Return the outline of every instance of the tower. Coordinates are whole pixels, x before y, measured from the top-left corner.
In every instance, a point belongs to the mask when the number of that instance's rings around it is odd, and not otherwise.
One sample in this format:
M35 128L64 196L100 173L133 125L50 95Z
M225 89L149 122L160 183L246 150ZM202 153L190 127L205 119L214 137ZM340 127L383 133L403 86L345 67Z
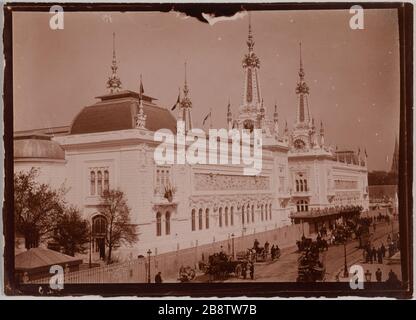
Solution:
M254 52L254 44L255 44L252 32L251 23L251 16L249 13L249 19L248 38L246 43L248 48L248 53L245 54L242 61L242 65L244 73L244 87L242 103L239 109L239 114L237 119L238 127L241 129L245 129L252 130L256 128L261 128L262 124L264 125L262 112L266 113L262 102L259 77L260 60Z
M397 137L395 139L395 145L394 152L392 160L392 164L390 172L396 175L398 175L399 169L399 147Z
M116 57L115 42L115 34L113 31L113 55L111 68L112 72L111 76L108 78L107 83L107 89L108 87L110 93L114 93L120 91L122 87L120 78L118 77L117 73L117 69L118 69Z
M192 123L191 111L192 109L192 103L189 96L189 90L187 82L187 65L185 61L185 75L184 79L183 96L182 100L180 102L180 106L181 120L184 121L185 125L185 133L193 128Z
M298 82L296 86L296 93L298 96L298 101L296 117L294 129L292 133L292 148L299 150L306 150L319 147L316 135L315 127L313 118L311 116L308 102L309 88L305 80L305 73L303 65L302 56L302 47L300 42L299 44L299 70L298 74L299 78Z

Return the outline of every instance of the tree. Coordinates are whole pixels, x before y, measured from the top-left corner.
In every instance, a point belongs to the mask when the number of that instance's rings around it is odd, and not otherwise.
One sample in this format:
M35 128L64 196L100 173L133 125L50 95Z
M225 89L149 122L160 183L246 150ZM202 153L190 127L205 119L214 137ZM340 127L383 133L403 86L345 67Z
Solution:
M85 251L84 245L90 241L90 227L88 221L82 218L77 208L73 206L66 208L62 216L58 220L52 237L57 244L59 244L65 254L73 256L77 253L84 253Z
M50 236L50 232L53 231L56 222L62 214L65 206L64 197L65 191L63 187L57 190L51 188L48 184L40 183L35 180L39 172L37 169L33 168L29 172L21 171L14 174L14 205L15 227L16 231L21 233L25 238L25 247L28 249L39 246L41 241Z
M113 248L121 245L122 244L128 244L130 245L134 243L138 240L138 235L136 232L136 226L130 223L130 209L128 206L123 192L119 190L105 190L102 195L101 199L100 212L106 219L106 244L108 248L107 263L111 263L112 253Z

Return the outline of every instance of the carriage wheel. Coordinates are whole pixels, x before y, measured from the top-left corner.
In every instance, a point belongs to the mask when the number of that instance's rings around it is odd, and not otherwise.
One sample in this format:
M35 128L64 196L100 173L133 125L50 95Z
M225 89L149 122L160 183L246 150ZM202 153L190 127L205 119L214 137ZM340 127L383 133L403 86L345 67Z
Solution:
M242 268L241 264L238 264L235 268L235 274L238 279L241 275L242 273Z

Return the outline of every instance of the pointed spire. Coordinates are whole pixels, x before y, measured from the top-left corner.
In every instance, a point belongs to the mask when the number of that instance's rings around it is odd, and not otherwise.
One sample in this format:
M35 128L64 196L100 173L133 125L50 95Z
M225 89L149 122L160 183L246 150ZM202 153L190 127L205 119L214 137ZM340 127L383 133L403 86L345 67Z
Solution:
M185 123L185 131L191 130L192 128L192 120L191 115L192 103L189 97L189 90L187 80L187 64L185 61L184 66L184 84L183 93L184 95L180 103L180 104L182 111L182 119Z
M142 74L140 74L140 83L139 90L140 98L141 100L143 93L144 95L144 90L142 78Z
M228 99L227 112L227 123L229 127L232 126L232 114L231 109L230 98Z
M115 41L115 32L113 32L113 52L112 63L111 67L112 73L110 77L108 78L107 83L107 89L108 87L110 93L112 93L120 91L122 87L121 85L121 81L117 74L117 69L118 69L116 56Z
M298 76L299 74L299 80L296 87L296 92L299 96L299 102L297 114L297 123L300 124L306 122L307 124L310 120L310 118L309 107L308 107L306 95L310 94L309 93L309 88L304 80L305 74L303 66L302 55L301 49L302 51L301 43L299 43L299 50L300 60L299 71Z
M251 52L253 51L255 42L254 43L253 37L251 23L251 12L249 12L249 21L248 32L248 36L247 45L249 49L249 52Z

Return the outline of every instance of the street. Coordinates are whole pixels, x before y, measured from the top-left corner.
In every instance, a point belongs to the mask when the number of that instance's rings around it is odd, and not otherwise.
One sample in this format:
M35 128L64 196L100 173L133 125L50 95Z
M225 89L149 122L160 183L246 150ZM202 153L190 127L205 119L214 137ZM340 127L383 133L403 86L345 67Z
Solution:
M224 282L248 282L252 281L263 282L296 282L298 265L297 261L300 254L295 246L281 251L282 255L278 260L259 263L255 263L255 271L254 280L248 279L238 279L234 277L229 278ZM367 264L363 263L363 250L358 248L358 240L351 240L346 244L347 262L348 267L354 264L362 265L365 271L370 270L373 275L372 279L375 280L374 272L379 267L383 273L383 281L386 280L388 272L391 268L396 273L399 279L401 279L400 265L386 265L385 261L381 264ZM337 281L335 276L339 275L341 281L345 281L348 279L342 279L344 264L344 245L334 245L329 247L328 251L322 252L322 259L326 269L325 281ZM377 224L375 233L371 227L371 232L374 232L372 236L372 244L377 248L383 243L386 245L388 234L391 234L392 228L390 224L384 222ZM397 221L395 221L394 229L397 233Z

